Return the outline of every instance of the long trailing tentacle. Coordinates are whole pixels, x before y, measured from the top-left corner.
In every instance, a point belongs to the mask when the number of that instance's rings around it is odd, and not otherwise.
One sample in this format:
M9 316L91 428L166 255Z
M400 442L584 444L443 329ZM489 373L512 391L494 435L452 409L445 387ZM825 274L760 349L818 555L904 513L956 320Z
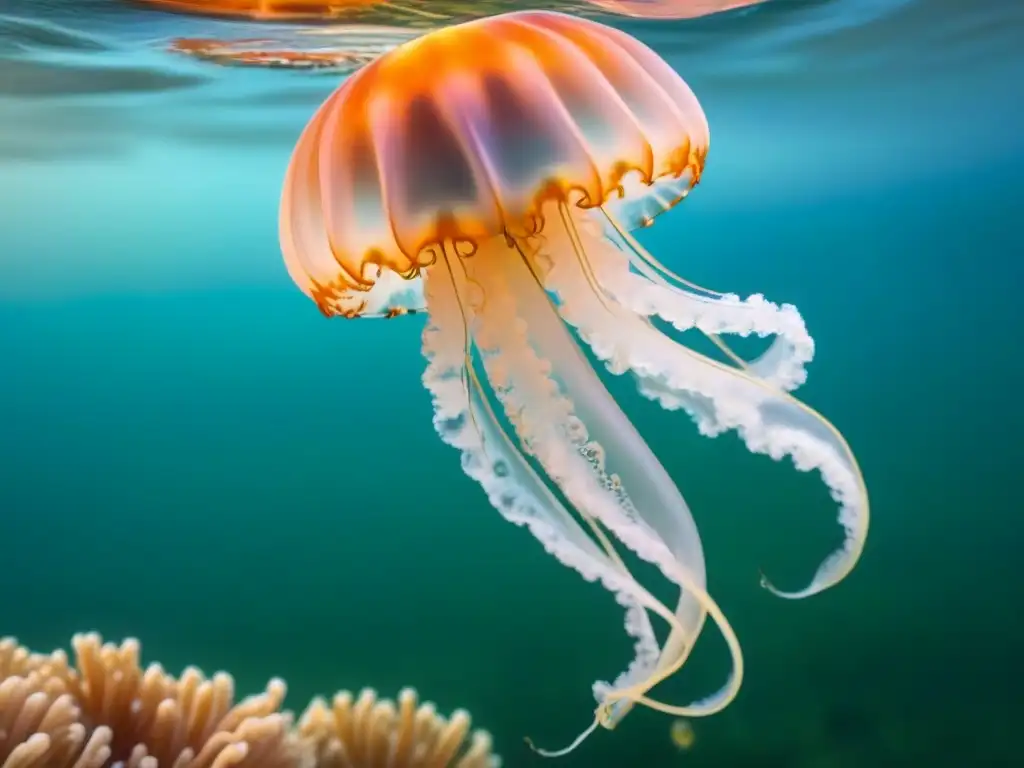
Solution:
M598 519L639 556L657 564L683 591L686 622L670 621L673 631L656 667L612 687L605 685L596 690L603 703L603 719L615 715L607 710L617 702L641 702L673 714L700 716L719 711L733 699L742 679L742 656L732 628L703 586L703 561L695 528L684 535L697 541L700 578L689 571L694 562L686 563L666 543L686 548L673 538L684 531L689 514L670 479L619 410L571 338L525 260L506 259L500 262L502 275L495 275L490 265L480 267L479 281L487 280L488 307L492 313L485 326L501 336L482 344L501 351L487 369L524 444L576 508ZM714 695L686 707L672 707L646 698L646 691L678 670L688 655L707 611L723 631L733 657L734 671L723 688ZM646 482L632 484L604 471L605 447L616 440L630 446L620 452L639 456L631 466L635 478ZM638 493L662 494L662 501L669 505L660 518L647 507L639 515L628 494L634 486ZM534 346L549 345L554 339L563 354L538 357ZM515 297L504 306L493 299L497 296ZM652 529L648 521L657 519L659 530ZM559 375L558 383L552 377L552 365ZM601 437L595 441L588 429Z
M590 391L603 391L602 387L579 348L557 318L557 309L543 284L540 271L551 266L550 258L545 253L547 238L535 237L528 242L512 239L510 243L516 250L538 290L521 292L525 313L545 329L535 335L539 346L552 359L560 359L562 363L576 369L577 375L590 383ZM605 719L607 727L612 727L636 702L664 712L690 716L713 713L712 711L666 705L643 695L644 692L681 669L695 646L694 639L699 636L706 618L706 611L700 609L689 637L674 626L662 650L655 674L638 684L630 682L640 680L636 674L625 674L612 684L600 683L595 686L595 694L599 701L607 702L598 709L598 719ZM702 704L716 702L723 708L739 688L742 678L742 656L736 665L737 674L715 695L703 700ZM597 298L601 299L601 289L584 258L579 262L587 282ZM573 240L573 246L578 247L568 210L562 205L559 211L564 230ZM640 438L634 434L633 452L642 456L648 449L635 445ZM690 558L703 564L703 553L690 551ZM632 431L631 427L616 431L616 437L623 437ZM623 491L627 507L633 503ZM695 528L692 533L693 541L699 541ZM612 445L615 440L605 439L604 444ZM690 519L687 510L681 519ZM658 464L651 456L651 465Z
M678 330L697 329L711 339L730 358L758 378L785 390L795 389L806 380L806 366L814 356L814 344L796 307L786 304L779 306L756 294L742 301L738 295L718 292L698 285L672 272L651 254L607 211L602 208L603 220L595 223L586 218L579 222L578 230L594 237L603 223L606 234L626 257L618 259L611 249L591 249L586 254L603 290L624 306L645 317L657 316L670 323ZM770 348L753 361L743 361L721 338L722 333L744 336L775 337Z
M762 585L780 597L796 599L816 594L838 583L853 569L863 550L870 515L867 494L861 471L846 441L831 422L783 390L779 383L758 376L755 363L733 368L698 353L657 331L647 320L654 308L629 304L607 287L602 301L596 300L591 291L579 288L584 284L577 260L562 259L556 261L545 283L560 295L562 316L580 333L614 374L630 370L637 376L641 393L666 407L685 409L696 421L701 432L710 436L735 428L750 450L779 459L788 454L800 470L818 469L840 507L839 520L845 532L843 544L823 561L811 582L803 589L783 592L762 576ZM580 227L578 235L583 243L582 258L603 264L616 260L614 247L588 227ZM617 309L610 317L606 307L610 299Z
M423 381L434 398L435 425L443 440L461 451L464 471L482 485L493 505L511 522L527 527L549 553L590 580L600 580L627 609L627 630L636 638L638 659L644 667L650 664L643 659L657 654L657 646L645 609L659 613L670 623L675 617L634 580L592 517L581 515L594 532L600 547L578 525L572 515L561 505L505 432L491 408L470 356L466 355L465 342L472 311L460 294L457 277L432 269L425 280L431 320L424 334L424 352L429 362Z

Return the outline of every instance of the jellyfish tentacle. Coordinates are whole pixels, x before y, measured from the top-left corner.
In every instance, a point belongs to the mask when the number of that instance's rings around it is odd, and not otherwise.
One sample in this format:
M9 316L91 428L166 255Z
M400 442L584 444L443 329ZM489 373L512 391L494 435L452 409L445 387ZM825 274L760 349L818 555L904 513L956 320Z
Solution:
M502 428L484 392L483 387L476 373L472 356L472 339L466 307L459 296L458 282L452 269L452 263L446 251L445 263L456 301L459 306L463 327L465 354L463 372L463 383L467 390L467 396L470 400L467 406L474 430L482 433L475 420L474 398L487 417L486 424L490 425L508 452L516 456L519 450ZM588 526L610 561L628 578L633 578L627 567L603 531L592 517L581 512L581 516ZM464 282L474 286L482 292L482 287L472 279L466 270L464 262L456 258ZM520 457L519 463L531 471L529 473L535 484L540 484L549 500L555 499L532 470ZM477 309L482 308L485 297L481 296ZM486 455L486 444L482 444L482 449Z
M548 277L548 284L561 298L560 310L563 318L574 327L615 374L630 369L637 376L641 393L669 409L684 409L695 419L702 434L710 436L735 428L750 450L779 459L788 454L799 471L818 470L839 505L839 520L844 532L843 544L822 562L808 586L796 591L780 591L764 578L761 584L778 596L793 599L807 597L836 585L854 568L862 552L867 533L869 510L866 488L854 455L839 431L814 410L762 379L705 357L658 332L642 316L621 305L612 322L602 314L606 310L581 285L576 264L570 258L557 261ZM593 259L600 250L614 247L609 243L584 232L588 257Z
M611 309L605 302L606 291L591 264L585 260L581 260L580 265L582 273L588 285L598 300L609 310ZM579 240L578 233L572 223L571 215L565 205L559 205L559 212L562 225L569 238L570 243L573 249L577 254L582 252L582 245ZM544 290L543 281L539 279L537 270L531 270L539 286ZM529 260L525 259L528 265Z
M683 633L675 626L663 648L657 666L647 678L641 678L636 670L629 670L611 685L600 683L595 686L595 692L605 711L602 722L609 728L620 719L625 711L614 712L616 704L643 704L669 714L700 716L712 714L727 706L742 682L742 658L737 641L726 619L701 584L666 572L666 563L683 564L689 559L674 551L667 560L652 557L647 536L642 541L629 535L629 529L616 527L613 532L642 557L655 563L696 600L698 609L693 617L694 623ZM725 638L734 662L734 673L718 692L690 705L681 707L661 703L642 694L680 669L686 661L703 626L706 611L710 612ZM607 397L607 393L560 321L547 296L524 313L538 326L533 339L538 348L547 350L546 359L559 360L558 365L570 402L577 403L583 399L582 393L595 387ZM640 474L651 481L650 473L657 462L642 441L623 440L633 428L627 423L604 424L607 405L603 404L583 419L591 431L589 446L611 445L623 441L629 446L620 448L624 454L640 456L648 465ZM673 526L682 520L689 520L688 509L678 510L669 503L665 510L673 517ZM633 502L625 491L647 483L627 482L623 485L622 502L633 509ZM651 516L652 509L649 503L643 505L643 521ZM601 477L619 477L605 474L599 465ZM625 473L637 479L637 471ZM688 596L684 593L681 597L681 607ZM672 491L677 493L669 480Z
M484 311L475 320L475 340L483 358L488 377L512 424L518 435L525 453L540 457L537 438L539 424L560 425L572 415L558 409L566 404L557 397L551 382L546 379L542 382L544 408L535 409L515 400L512 394L522 372L541 362L536 360L525 363L511 355L503 333L523 322L514 316L514 307L509 306L507 289L494 279L494 254L487 254L492 258L489 265L482 259L475 259L465 265L470 278L484 286L488 300ZM610 557L620 568L624 578L634 585L633 589L624 589L605 583L626 609L626 631L635 641L635 659L625 674L629 679L642 678L655 666L658 656L658 646L644 608L659 614L674 628L678 623L671 612L639 586L617 556L586 509L576 506L581 518L590 526ZM578 446L568 446L568 458L577 464L581 474L586 474L587 463L578 453ZM642 599L631 599L631 592L638 589ZM500 253L498 260L509 257L508 253Z
M636 640L638 658L657 653L657 645L645 609L661 613L670 623L675 617L629 575L627 570L599 548L555 497L513 444L498 421L475 373L467 375L472 388L468 407L463 386L465 360L462 318L455 286L457 282L433 270L425 275L426 296L430 309L430 322L424 333L423 346L428 365L423 381L434 400L435 426L442 440L461 451L463 470L483 487L493 505L509 521L527 528L556 559L577 571L588 581L600 581L627 608L627 630ZM469 418L468 409L475 410L475 418Z
M596 715L589 726L585 729L569 744L563 748L555 750L549 750L537 747L531 738L524 736L524 741L533 752L547 758L553 758L562 757L571 753L585 741L597 728L601 723L600 715Z
M423 351L428 363L423 382L433 398L435 413L435 426L442 440L463 452L463 469L483 486L493 503L505 517L521 525L527 525L543 543L549 540L548 532L532 530L543 521L532 513L532 505L565 513L559 517L566 522L565 531L579 528L525 461L514 452L505 450L499 433L503 433L481 390L476 375L467 373L462 320L458 299L450 285L444 285L448 277L435 271L426 275L425 284L430 311L430 322L424 331ZM583 551L588 560L599 563L602 556L588 536L582 535L571 542ZM593 570L587 569L583 574L589 581L596 577ZM467 380L470 386L468 402L465 389Z
M604 215L611 228L610 237L627 254L626 259L620 258L610 249L592 249L589 256L602 287L621 304L635 313L648 317L657 316L670 323L678 330L698 329L712 339L728 357L753 376L786 390L796 389L806 381L806 366L814 356L814 343L797 308L790 304L776 305L757 293L744 300L737 295L715 292L687 281L661 265L605 210ZM720 336L727 333L741 336L776 337L769 349L753 360L742 360ZM580 226L596 234L596 225L585 219ZM635 266L640 274L630 271L629 265Z
M541 254L529 255L520 248L521 263L509 259L504 262L510 283L526 282L527 286L513 291L521 305L520 314L528 318L527 327L532 326L531 342L544 356L543 360L558 360L563 383L570 397L563 401L588 414L582 419L591 430L589 446L621 444L615 453L626 480L622 487L622 501L628 509L636 510L633 501L625 491L631 489L642 495L642 520L657 519L654 510L661 504L664 508L660 536L673 542L676 548L667 561L651 557L648 540L642 544L632 537L628 528L619 528L602 519L622 541L641 557L657 564L668 577L679 583L666 569L666 563L699 563L702 575L703 559L695 526L690 533L696 550L668 534L694 525L689 511L675 486L633 427L615 405L559 317L556 308L545 292L535 261ZM611 685L601 683L595 684L595 694L605 709L616 704L642 704L662 712L682 716L705 716L719 711L729 704L742 683L743 671L742 655L733 630L713 599L706 592L702 578L696 582L685 580L680 586L698 598L699 610L693 618L696 623L685 633L674 626L656 666L647 679L639 679L639 670L629 669ZM681 668L691 653L708 612L719 627L733 657L734 673L719 691L689 706L676 706L657 701L643 694ZM607 712L606 727L612 727L626 712ZM619 477L606 475L603 462L595 467L602 478ZM648 486L660 487L660 494L647 495ZM516 370L530 370L529 361L524 361ZM561 232L573 242L571 227ZM579 280L582 287L591 287L585 277ZM578 266L585 271L585 260L581 259ZM587 404L595 395L600 402ZM538 290L529 290L530 279ZM602 460L609 454L601 450Z
M866 487L859 465L846 439L834 424L801 401L786 393L779 394L794 407L802 411L809 417L816 420L827 430L838 449L847 456L852 470L857 480L859 496L863 504L862 514L863 518L860 546L862 551L869 522L869 505ZM825 574L821 579L833 578L837 584L845 575L835 576L845 567L847 573L854 567L855 561L848 564L843 563L846 546L833 553L821 564L815 578L820 574ZM791 591L778 590L762 570L760 581L761 586L776 596L786 599L798 599L815 594L807 590ZM710 333L709 338L746 373L756 374L745 361L740 358L716 335Z
M752 400L760 401L761 421L760 428L746 424L733 425L730 418L719 411L718 402L710 420L701 421L701 430L715 434L735 425L749 448L777 459L788 454L799 471L818 469L834 500L839 503L838 520L845 534L841 545L823 560L808 585L798 590L779 590L762 571L760 579L761 586L776 596L786 599L802 599L822 592L838 584L854 569L864 549L870 520L870 507L865 481L855 456L844 436L828 419L795 397L766 383L760 378L723 365L685 347L681 347L692 360L701 362L753 393ZM678 385L669 378L658 377L640 388L642 393L670 408Z
M479 258L468 265L489 293L488 316L479 319L476 337L480 348L497 351L484 357L488 374L522 442L576 508L600 521L629 548L660 567L667 577L681 588L680 606L670 622L672 630L660 656L644 664L635 664L612 685L596 684L603 726L612 727L637 698L682 666L708 611L726 638L733 661L733 672L720 691L689 706L676 708L651 702L656 708L691 716L710 715L730 703L742 681L742 654L731 627L704 587L703 558L693 521L674 485L585 362L571 369L573 400L562 394L551 374L551 359L556 359L561 373L569 355L540 359L532 346L554 335L571 342L571 337L525 263L499 252L485 266ZM646 519L656 513L647 509L639 516L619 478L604 471L606 452L600 442L589 439L586 425L572 410L575 401L591 401L588 417L606 443L630 430L633 435L623 453L643 452L643 458L628 468L639 486L654 485L672 507L661 511L662 532L653 531ZM671 551L662 538L671 540L677 551ZM580 378L580 370L586 370L593 379ZM544 327L530 328L540 318ZM571 352L583 359L577 347ZM698 573L690 572L696 562ZM689 558L679 556L685 550Z
M607 232L613 241L620 243L620 248L628 253L631 258L631 262L646 276L650 277L658 273L698 293L720 298L727 294L697 284L673 272L644 248L629 231L617 219L609 210L607 206L601 206L601 212L609 228ZM588 219L584 219L580 223L587 227L592 222Z
M466 389L468 414L474 431L479 433L483 441L484 433L489 431L498 438L497 442L511 455L518 457L517 463L525 470L535 486L543 490L543 495L550 503L555 501L554 497L519 454L520 448L513 443L500 424L484 392L483 387L476 373L472 355L472 337L470 330L468 309L461 297L451 259L446 250L444 260L454 299L454 304L458 305L463 327L464 363L461 382ZM581 517L585 521L607 557L626 578L632 579L632 575L603 531L592 517L582 513ZM464 262L455 257L457 267L460 271L462 280L466 285L472 285L482 292L482 287L467 273ZM475 415L477 410L482 410L486 418L485 424L490 426L490 430L480 430ZM478 310L482 308L486 297L482 296L475 306ZM481 449L486 456L488 446L482 442ZM646 614L641 614L641 618L646 619ZM646 636L653 636L649 630Z
M462 451L464 471L484 486L496 507L507 517L515 522L532 526L540 520L532 517L528 508L517 508L515 504L543 503L545 507L556 508L558 504L544 484L514 452L502 450L503 442L499 434L500 427L488 404L475 375L466 376L464 351L453 335L437 321L439 312L431 312L431 325L424 331L424 353L429 363L423 380L434 398L435 425L443 441ZM597 561L597 551L586 537L580 537L576 543ZM465 398L464 377L471 383L469 405ZM429 280L430 291L436 298L438 280ZM470 409L476 412L475 418L470 416ZM549 537L537 535L543 542ZM565 520L572 520L566 512Z

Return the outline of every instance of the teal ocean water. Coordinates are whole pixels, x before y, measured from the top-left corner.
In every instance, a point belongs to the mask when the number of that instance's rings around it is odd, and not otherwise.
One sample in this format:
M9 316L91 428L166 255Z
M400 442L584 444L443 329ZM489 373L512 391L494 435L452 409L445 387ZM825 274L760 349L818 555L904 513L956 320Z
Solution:
M0 58L0 543L0 630L41 651L66 644L73 632L96 629L109 639L138 636L147 660L231 671L246 692L278 674L289 682L289 706L301 708L312 694L371 685L389 696L410 684L445 711L465 706L511 768L544 764L521 740L561 747L591 720L591 681L616 676L632 655L615 600L548 556L528 532L505 523L433 430L420 350L423 317L358 322L326 321L287 278L277 243L277 209L283 173L298 133L338 78L204 65L164 53L156 42L212 24L107 4L6 1L0 11L59 27L67 37L43 42L7 18ZM739 699L721 715L693 721L697 744L683 755L670 743L668 716L636 710L615 731L598 733L562 764L589 767L875 768L881 766L989 767L1018 765L1024 619L1021 364L1024 170L1022 8L1011 0L772 1L759 9L684 23L617 22L655 48L687 78L708 114L713 140L703 181L689 200L642 234L645 245L675 270L703 285L797 304L818 348L801 396L841 428L860 460L873 503L868 549L855 572L837 588L800 603L777 600L758 587L760 567L785 587L801 585L840 537L833 503L817 477L748 453L733 434L704 439L687 417L639 398L629 377L601 376L679 486L693 511L704 543L710 587L743 644L748 673ZM710 629L683 673L657 688L659 698L685 703L718 687L728 670L724 645Z

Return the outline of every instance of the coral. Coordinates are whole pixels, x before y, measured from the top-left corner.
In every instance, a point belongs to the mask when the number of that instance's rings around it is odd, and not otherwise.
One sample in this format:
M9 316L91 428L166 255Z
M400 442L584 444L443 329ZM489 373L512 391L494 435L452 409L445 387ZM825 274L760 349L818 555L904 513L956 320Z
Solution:
M80 705L84 722L92 726L107 726L113 731L113 759L125 762L126 768L156 768L161 765L176 768L256 768L291 768L299 764L303 749L292 732L290 714L278 712L287 690L283 680L271 679L264 693L234 703L234 679L222 671L207 679L197 668L187 668L178 679L166 673L159 664L150 664L144 671L139 665L139 641L129 638L119 646L103 644L98 634L76 635L72 642L75 653L77 674L68 681L69 688Z
M300 719L298 732L313 746L317 768L426 768L430 766L450 766L454 768L498 768L501 761L491 753L491 737L483 731L477 731L466 741L471 722L469 714L463 710L456 710L449 721L438 714L433 704L418 705L417 692L407 688L400 693L397 707L390 699L379 700L373 690L365 688L354 702L351 692L343 691L335 696L331 708L324 699L314 699Z
M0 639L0 768L102 768L110 760L112 735L109 728L101 727L89 730L81 721L81 711L67 687L68 676L67 656L58 650L50 656L34 655L11 638Z
M339 692L330 708L323 699L314 699L295 728L291 713L280 710L287 690L283 681L272 678L263 693L235 702L234 678L222 671L208 678L191 666L176 679L157 664L140 667L140 643L134 639L105 644L98 634L81 634L73 637L74 666L60 649L48 655L32 653L12 639L0 639L0 768L271 768L473 768L498 768L500 761L491 752L491 738L481 730L470 734L470 716L459 709L446 721L430 703L421 705L411 688L400 693L398 706L366 689L355 702L350 692Z

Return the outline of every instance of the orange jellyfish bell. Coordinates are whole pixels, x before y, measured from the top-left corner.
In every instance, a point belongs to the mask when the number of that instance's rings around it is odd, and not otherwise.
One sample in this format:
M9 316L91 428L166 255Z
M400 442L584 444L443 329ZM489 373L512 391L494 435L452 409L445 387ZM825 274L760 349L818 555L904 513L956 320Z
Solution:
M713 715L734 700L743 679L742 649L725 615L708 592L704 554L695 523L676 484L609 393L579 346L582 341L613 374L632 373L641 393L668 409L685 410L708 437L734 429L751 450L778 459L790 455L799 470L818 470L839 506L844 539L803 589L784 592L763 581L774 594L794 600L816 594L843 580L861 556L868 525L867 497L860 471L843 437L830 423L788 393L803 382L815 347L795 307L701 289L668 270L629 234L682 201L703 173L709 138L706 116L684 80L648 47L619 30L552 11L503 14L428 33L381 56L347 80L318 110L300 137L286 173L280 208L280 241L289 275L328 317L388 317L426 310L424 386L432 393L435 426L442 440L460 452L463 468L507 521L526 527L553 557L616 594L637 655L614 681L593 684L598 705L592 723L568 748L541 755L565 755L599 726L613 728L636 703L682 718ZM719 691L682 707L651 699L650 689L683 667L708 620L718 628L729 650L732 669ZM667 605L632 574L614 540L666 578L679 594L674 608ZM731 352L722 334L773 337L767 351L750 362ZM661 329L701 331L720 347L728 362L707 357ZM662 639L654 633L650 619L661 618L670 630Z
M613 13L640 18L679 19L694 18L760 4L767 0L588 0L591 4Z
M545 201L571 201L580 208L596 207L623 195L626 182L636 189L660 179L671 192L668 203L655 203L657 212L679 200L700 177L709 141L707 121L692 91L656 54L626 34L596 23L550 12L521 12L487 18L436 31L387 53L346 81L317 112L298 142L285 182L281 218L282 245L291 275L327 314L360 315L377 304L363 305L381 267L406 277L433 263L447 246L465 255L485 240L506 232L530 234L538 229ZM641 219L651 217L641 200L630 198Z

